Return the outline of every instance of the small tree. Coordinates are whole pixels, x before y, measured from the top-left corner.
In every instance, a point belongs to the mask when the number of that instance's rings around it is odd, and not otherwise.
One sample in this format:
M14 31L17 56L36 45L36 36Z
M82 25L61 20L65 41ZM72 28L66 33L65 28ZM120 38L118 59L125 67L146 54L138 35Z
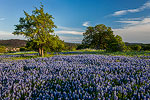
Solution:
M19 23L18 25L15 25L15 31L12 33L15 35L22 35L26 37L30 41L31 41L36 44L39 49L39 52L40 56L44 56L44 49L43 49L47 44L50 38L55 36L55 35L51 33L55 33L54 32L53 28L56 28L56 24L55 26L54 23L52 19L53 19L52 15L48 15L50 14L44 12L43 5L41 5L40 8L41 9L35 8L35 10L33 10L31 15L30 15L26 12L24 10L25 18L20 18Z

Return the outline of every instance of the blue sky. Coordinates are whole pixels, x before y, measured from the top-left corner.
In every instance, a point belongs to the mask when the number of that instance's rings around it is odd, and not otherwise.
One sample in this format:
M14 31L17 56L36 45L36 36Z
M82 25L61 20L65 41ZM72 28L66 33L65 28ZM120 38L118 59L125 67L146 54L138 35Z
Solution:
M131 42L150 43L150 0L0 0L0 39L25 39L21 36L15 36L11 34L14 30L15 29L14 25L18 24L19 18L24 16L23 10L31 14L31 11L34 10L34 7L39 7L41 2L43 3L45 11L52 15L55 19L54 20L55 24L59 27L55 29L55 33L63 40L67 42L70 42L81 43L83 37L82 35L85 31L87 26L94 26L98 24L104 24L107 26L112 27L114 34L119 35L122 37L125 42Z

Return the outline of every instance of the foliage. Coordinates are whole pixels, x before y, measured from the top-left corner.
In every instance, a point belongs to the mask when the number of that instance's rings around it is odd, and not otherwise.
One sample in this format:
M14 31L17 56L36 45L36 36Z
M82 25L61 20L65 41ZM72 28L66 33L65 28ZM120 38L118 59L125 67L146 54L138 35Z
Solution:
M89 46L84 44L81 44L77 46L77 50L79 50L89 48Z
M143 48L139 45L132 45L128 47L132 48L130 49L134 51L139 51Z
M141 45L142 49L140 50L149 51L150 51L150 44L145 44Z
M26 48L24 47L20 47L20 51L26 51Z
M19 22L21 22L17 25L15 25L16 29L15 27L15 32L12 33L15 35L22 35L26 37L29 41L33 43L33 45L37 45L35 46L39 48L39 54L43 56L44 54L44 48L46 48L50 41L52 42L50 43L54 42L58 42L56 41L49 40L51 39L59 37L53 34L54 32L53 28L56 28L56 24L55 26L54 23L52 19L54 19L51 14L50 16L48 13L44 13L43 5L41 5L40 8L41 9L35 8L35 10L33 10L31 15L30 15L26 12L24 10L24 13L26 17L24 18L20 18ZM59 39L54 39L57 40ZM53 43L56 44L58 43Z
M65 42L65 50L68 51L73 51L77 49L80 44L76 43L71 43Z
M56 34L55 38L54 36L51 36L47 42L47 44L44 49L45 49L46 52L59 52L63 50L64 50L65 46L64 41L60 40L60 39Z
M39 48L38 47L37 42L32 41L34 40L30 40L28 41L27 42L26 47L28 51L34 51L32 50L37 51L38 51Z
M143 43L129 43L127 42L125 44L129 48L129 50L131 50L131 51L137 51L138 49L139 51L150 51L150 44L143 44ZM141 48L141 49L140 48ZM139 50L140 49L140 50Z
M123 42L121 37L117 35L117 36L114 35L112 30L111 27L107 27L103 24L99 24L101 25L97 25L94 27L87 27L87 29L85 33L83 33L84 38L82 42L83 46L84 44L86 48L87 47L98 49L105 49L109 51L123 51L123 50L125 46L124 42Z
M6 51L6 47L4 46L0 46L0 53L5 53Z
M115 52L118 51L125 51L126 49L125 43L123 42L121 37L117 35L113 37L109 40L108 39L107 46L106 50Z
M75 46L69 46L65 45L65 50L68 51L74 51L78 48Z
M63 50L64 50L64 42L62 40L61 41L57 35L55 36L50 36L49 40L47 41L47 45L45 45L43 49L46 51L44 52L46 57L48 51L49 52L59 52ZM38 47L36 42L30 41L28 41L26 47L29 49L27 50L31 50L38 51Z

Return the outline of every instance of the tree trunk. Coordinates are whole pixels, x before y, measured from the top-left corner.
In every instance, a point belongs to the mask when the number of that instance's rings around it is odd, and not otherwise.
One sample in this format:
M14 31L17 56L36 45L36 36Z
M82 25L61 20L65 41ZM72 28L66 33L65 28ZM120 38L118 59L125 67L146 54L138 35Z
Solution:
M41 49L41 56L44 57L44 51L42 46Z
M39 56L41 56L41 48L39 48Z

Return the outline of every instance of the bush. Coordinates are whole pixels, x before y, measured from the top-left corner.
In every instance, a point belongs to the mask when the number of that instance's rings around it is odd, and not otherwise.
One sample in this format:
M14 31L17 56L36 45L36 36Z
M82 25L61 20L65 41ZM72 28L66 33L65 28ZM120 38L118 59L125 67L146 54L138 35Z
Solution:
M125 51L126 47L124 42L123 42L121 37L117 35L117 36L112 37L108 42L107 40L107 46L106 50L109 51L114 52L121 51Z
M5 53L6 51L6 47L4 46L0 46L0 53Z
M140 51L142 47L139 45L133 45L129 47L132 49L130 50L136 51Z
M148 44L144 45L142 45L142 50L146 51L150 51L150 45Z
M24 47L21 47L20 50L21 51L25 51L28 50Z
M77 46L77 50L79 50L89 48L89 47L90 46L81 44Z

